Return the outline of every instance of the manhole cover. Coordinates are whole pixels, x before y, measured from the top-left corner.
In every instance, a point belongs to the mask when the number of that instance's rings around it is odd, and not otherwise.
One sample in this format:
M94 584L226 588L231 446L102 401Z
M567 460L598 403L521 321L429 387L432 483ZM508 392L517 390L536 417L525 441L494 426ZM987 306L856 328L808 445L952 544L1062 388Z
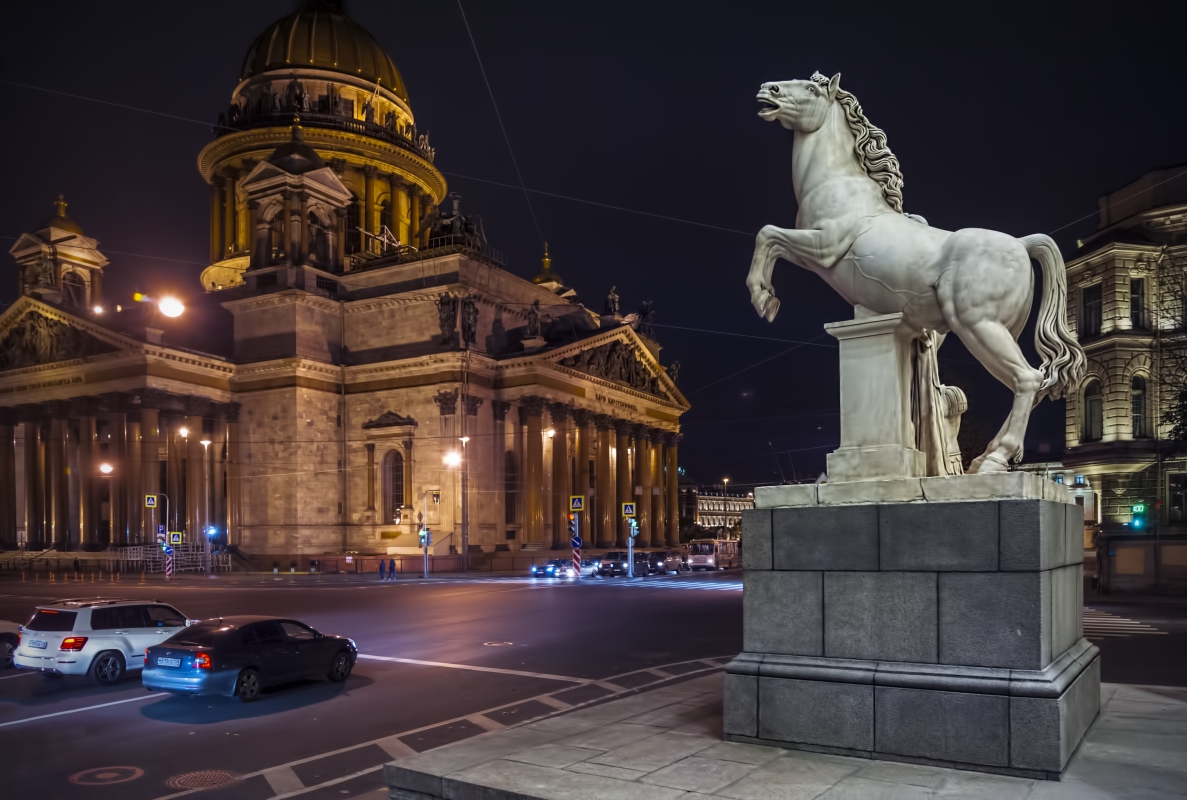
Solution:
M220 787L237 780L237 775L231 772L215 770L207 770L187 773L173 777L167 780L167 785L172 788L179 789L200 789Z
M122 783L132 781L144 775L144 769L128 766L110 766L82 771L69 777L70 782L80 785L105 785Z
M500 641L493 641L491 642L485 642L484 646L494 647L503 646L509 646L513 644L512 642Z

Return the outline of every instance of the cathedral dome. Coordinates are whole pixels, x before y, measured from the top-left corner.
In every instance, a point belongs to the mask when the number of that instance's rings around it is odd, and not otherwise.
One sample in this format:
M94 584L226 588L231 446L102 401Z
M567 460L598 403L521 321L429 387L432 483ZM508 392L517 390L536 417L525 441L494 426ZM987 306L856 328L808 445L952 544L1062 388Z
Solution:
M307 0L300 10L275 22L256 38L245 57L241 73L241 80L266 72L304 66L347 74L378 84L407 102L407 92L401 76L394 63L369 32L345 15L342 0Z
M55 215L49 217L42 221L38 228L39 230L52 227L78 235L82 235L82 229L78 224L66 215L65 211L67 204L60 193L57 200L54 204L57 211Z

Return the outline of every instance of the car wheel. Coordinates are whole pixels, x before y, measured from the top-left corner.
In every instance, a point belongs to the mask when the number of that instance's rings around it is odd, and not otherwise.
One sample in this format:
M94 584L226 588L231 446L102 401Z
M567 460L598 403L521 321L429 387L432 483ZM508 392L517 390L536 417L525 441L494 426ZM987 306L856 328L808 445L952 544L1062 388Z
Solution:
M262 686L259 674L255 669L245 669L239 675L236 682L235 691L235 696L240 702L247 703L255 701L260 695Z
M91 679L99 685L113 685L123 677L125 670L125 664L122 655L115 651L104 651L94 657L89 672Z
M14 637L7 635L0 637L0 670L6 670L10 669L14 666L14 662L13 658L16 647L16 641Z
M328 677L331 682L343 682L348 678L352 670L352 666L350 655L348 651L343 650L337 653L334 658Z

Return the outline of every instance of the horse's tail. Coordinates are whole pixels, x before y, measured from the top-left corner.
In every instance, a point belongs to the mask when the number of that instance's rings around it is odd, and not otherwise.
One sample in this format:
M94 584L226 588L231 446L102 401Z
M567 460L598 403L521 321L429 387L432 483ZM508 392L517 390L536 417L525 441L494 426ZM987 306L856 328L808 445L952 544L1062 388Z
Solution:
M1042 269L1043 291L1036 327L1035 344L1042 361L1040 368L1043 375L1043 382L1036 400L1045 395L1057 400L1075 388L1086 369L1086 357L1075 335L1068 326L1066 308L1067 291L1065 265L1056 243L1047 235L1037 234L1019 238L1029 256L1038 261Z

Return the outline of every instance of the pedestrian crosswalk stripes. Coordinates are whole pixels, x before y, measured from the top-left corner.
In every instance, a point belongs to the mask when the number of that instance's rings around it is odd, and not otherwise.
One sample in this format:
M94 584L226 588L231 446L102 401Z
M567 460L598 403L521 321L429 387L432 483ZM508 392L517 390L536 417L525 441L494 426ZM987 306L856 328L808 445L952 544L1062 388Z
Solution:
M1166 631L1161 631L1150 625L1125 618L1109 613L1085 607L1084 612L1084 636L1090 640L1097 641L1110 638L1118 638L1136 635L1166 635Z

